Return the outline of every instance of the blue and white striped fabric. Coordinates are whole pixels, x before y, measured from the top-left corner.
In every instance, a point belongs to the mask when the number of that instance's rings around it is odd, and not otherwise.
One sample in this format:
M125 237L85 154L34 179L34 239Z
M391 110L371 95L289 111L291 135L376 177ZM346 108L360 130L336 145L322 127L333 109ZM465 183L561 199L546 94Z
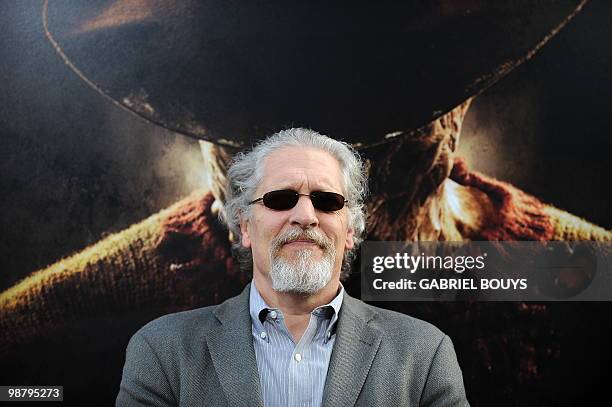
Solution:
M277 308L270 308L265 302L252 281L250 293L250 310L253 340L264 405L266 407L317 407L321 405L326 377L333 346L335 342L335 330L344 293L342 285L338 294L329 304L318 307L312 311L308 326L297 346L285 324L282 312Z

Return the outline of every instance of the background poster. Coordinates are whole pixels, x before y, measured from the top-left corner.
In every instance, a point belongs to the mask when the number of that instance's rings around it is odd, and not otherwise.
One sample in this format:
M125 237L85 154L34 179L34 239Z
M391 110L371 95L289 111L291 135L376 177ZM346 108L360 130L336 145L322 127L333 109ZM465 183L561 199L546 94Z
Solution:
M0 291L7 289L28 275L144 219L190 194L194 189L207 189L207 174L198 142L141 121L100 97L70 71L48 43L42 31L39 1L3 2L0 6L0 201ZM467 116L458 150L470 168L509 182L547 202L609 229L612 225L610 177L612 78L612 4L602 0L593 1L534 57L476 99ZM571 405L605 393L607 360L611 359L609 317L612 305L605 303L506 304L475 307L465 304L418 306L407 303L379 304L431 321L452 337L465 378L467 394L472 405ZM86 298L64 298L74 309L91 307L84 318L65 317L70 323L15 348L2 345L0 384L63 384L66 402L109 405L117 394L127 337L99 329L114 326L108 321L119 320L133 330L156 315L154 310L136 310L127 319L113 313L112 295L101 312ZM22 335L10 330L16 325L1 312L0 327L3 337ZM466 313L479 312L470 316L471 327L461 324ZM63 315L50 315L50 319L61 320ZM223 298L211 298L208 303L220 302Z

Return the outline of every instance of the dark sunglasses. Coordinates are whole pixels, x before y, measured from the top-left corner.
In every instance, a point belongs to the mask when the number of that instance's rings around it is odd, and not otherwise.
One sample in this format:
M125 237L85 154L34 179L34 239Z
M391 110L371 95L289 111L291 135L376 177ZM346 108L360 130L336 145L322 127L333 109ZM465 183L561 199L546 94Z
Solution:
M293 208L297 203L300 196L306 196L310 198L315 209L327 212L337 211L343 208L347 200L341 195L336 193L316 191L309 194L301 194L292 190L277 190L266 193L261 197L248 203L253 204L262 201L264 205L268 208L276 210L287 210Z

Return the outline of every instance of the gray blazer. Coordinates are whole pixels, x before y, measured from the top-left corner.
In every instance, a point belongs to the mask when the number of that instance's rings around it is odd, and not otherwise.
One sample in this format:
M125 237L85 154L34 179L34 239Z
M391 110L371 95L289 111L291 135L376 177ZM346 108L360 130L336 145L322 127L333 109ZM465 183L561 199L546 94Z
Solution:
M252 339L249 309L249 284L239 296L230 299L219 305L164 316L147 324L132 337L128 345L122 379L116 406L262 406L259 378ZM468 406L461 373L451 340L431 324L399 313L370 306L345 294L339 317L336 340L331 358L323 396L323 406Z

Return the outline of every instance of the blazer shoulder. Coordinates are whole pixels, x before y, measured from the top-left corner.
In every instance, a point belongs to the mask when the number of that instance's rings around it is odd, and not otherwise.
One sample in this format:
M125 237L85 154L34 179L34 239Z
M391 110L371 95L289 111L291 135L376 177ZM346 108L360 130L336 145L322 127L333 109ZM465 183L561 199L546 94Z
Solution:
M409 346L417 350L419 354L434 354L447 335L438 328L432 324L423 320L398 312L378 307L364 303L360 300L356 300L360 304L358 312L363 315L368 315L367 322L369 326L381 331L387 344L393 344L398 347Z
M156 340L162 340L168 343L181 343L185 345L194 345L204 340L210 331L225 323L230 323L238 319L248 317L248 300L251 286L247 285L239 295L230 298L218 305L211 306L165 315L148 323L139 330L134 336L141 336L151 341Z
M394 311L371 306L376 309L378 316L375 321L384 326L386 331L391 330L396 330L405 333L409 333L414 336L420 336L430 339L435 338L441 340L445 335L441 330L429 322L413 317L409 315Z
M429 338L438 338L440 341L445 335L442 331L432 324L423 320L416 318L406 314L371 305L350 296L346 304L351 311L370 325L385 332L398 332L415 336L421 336Z
M201 308L164 315L149 322L137 331L134 336L143 336L147 341L151 342L164 341L173 341L177 338L181 338L199 336L198 334L204 334L217 324L217 320L214 314L214 310L219 306L210 306Z

